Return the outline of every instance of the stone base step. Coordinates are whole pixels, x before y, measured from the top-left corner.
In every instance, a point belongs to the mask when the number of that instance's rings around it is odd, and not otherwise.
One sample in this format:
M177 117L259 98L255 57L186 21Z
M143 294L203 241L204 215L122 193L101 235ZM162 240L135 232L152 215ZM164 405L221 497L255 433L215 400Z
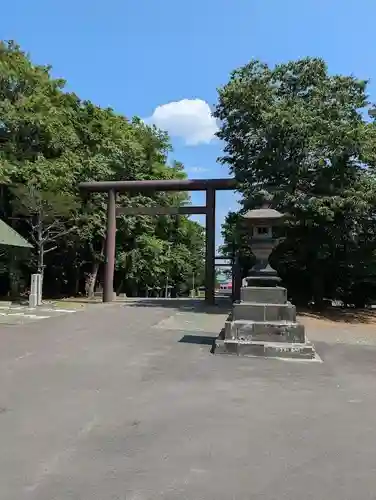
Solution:
M296 310L295 306L288 302L285 304L275 304L251 302L241 302L234 304L233 310L233 320L245 320L258 322L267 321L265 322L274 321L287 321L296 322Z
M282 287L264 287L248 286L241 288L241 301L243 302L275 304L286 304L287 300L287 289Z
M316 356L314 347L310 342L302 343L293 343L285 344L269 342L243 342L232 340L223 340L217 339L215 343L214 354L220 354L241 356L250 357L266 357L275 358L298 359L306 359L313 360Z
M305 343L305 330L304 325L295 322L283 321L275 321L261 322L241 320L236 320L234 321L226 321L225 326L225 339L250 342L248 341L261 341L285 343Z

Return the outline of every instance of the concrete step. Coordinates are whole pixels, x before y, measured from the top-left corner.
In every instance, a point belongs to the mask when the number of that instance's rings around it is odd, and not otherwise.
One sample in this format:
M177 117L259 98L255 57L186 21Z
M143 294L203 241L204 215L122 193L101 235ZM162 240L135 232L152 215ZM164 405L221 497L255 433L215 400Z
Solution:
M304 325L291 321L272 321L262 322L242 320L236 320L234 321L226 321L225 326L225 339L245 341L267 341L283 343L305 343L305 330Z
M254 302L241 302L233 305L233 320L245 320L258 322L267 321L265 322L274 321L285 321L296 322L296 310L295 306L288 302L285 304L258 303Z
M241 288L241 301L244 302L258 303L275 304L286 304L287 300L287 289L282 287L256 287L249 286Z
M303 343L295 343L285 344L269 342L241 342L233 340L220 340L216 340L214 354L222 354L252 357L267 357L276 358L299 359L303 359L314 360L316 357L314 346L309 342Z

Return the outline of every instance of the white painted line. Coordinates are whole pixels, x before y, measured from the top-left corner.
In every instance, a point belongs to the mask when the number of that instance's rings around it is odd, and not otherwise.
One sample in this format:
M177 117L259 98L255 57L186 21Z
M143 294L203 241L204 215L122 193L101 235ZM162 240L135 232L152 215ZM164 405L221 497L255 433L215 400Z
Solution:
M37 310L45 312L51 312L68 313L73 313L77 311L75 310L64 309L46 308L40 308Z
M31 308L23 306L0 306L0 309L5 310L33 310L36 308Z
M23 317L36 316L34 315L28 315L24 313L8 313L7 316L16 317Z
M46 319L50 317L50 316L35 315L31 314L24 314L24 318L25 317L32 319Z
M0 306L0 310L21 311L36 311L49 312L70 313L74 313L78 310L62 309L50 308L36 307L14 306Z
M45 316L32 314L18 313L0 313L0 315L5 316L17 317L21 317L33 319L45 319L51 317L49 316Z

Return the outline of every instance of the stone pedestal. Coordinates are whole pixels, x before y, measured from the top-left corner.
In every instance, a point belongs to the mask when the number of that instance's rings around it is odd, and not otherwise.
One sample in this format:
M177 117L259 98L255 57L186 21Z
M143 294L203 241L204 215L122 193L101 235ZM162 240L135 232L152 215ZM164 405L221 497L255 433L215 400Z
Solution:
M241 289L241 301L234 304L232 315L225 324L225 328L216 342L214 354L234 354L240 356L253 356L307 359L315 359L315 349L306 339L304 326L296 322L296 307L287 301L287 289L278 286L272 287L246 286Z

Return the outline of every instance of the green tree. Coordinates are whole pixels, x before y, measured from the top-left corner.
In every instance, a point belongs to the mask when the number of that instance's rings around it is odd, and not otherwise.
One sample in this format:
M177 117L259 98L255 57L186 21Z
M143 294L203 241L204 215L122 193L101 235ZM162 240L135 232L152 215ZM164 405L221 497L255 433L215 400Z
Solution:
M14 42L0 42L0 113L1 117L0 138L0 180L5 181L11 179L23 183L27 182L35 176L38 177L45 165L44 158L52 161L58 159L77 145L77 138L71 123L71 117L62 103L64 97L61 90L65 82L59 79L52 79L49 73L50 67L33 65L29 59ZM57 169L62 165L57 163ZM52 168L56 175L56 169Z
M272 195L275 207L290 214L286 229L286 239L273 255L274 262L296 298L308 300L313 296L316 303L320 304L323 298L349 294L366 276L374 278L375 235L370 223L375 217L375 184L372 169L365 166L364 161L371 167L374 162L374 126L365 122L363 112L368 105L366 92L367 82L351 76L329 75L325 62L313 57L271 67L258 61L253 61L232 73L229 82L219 89L219 98L215 114L222 124L218 135L226 144L221 162L228 165L238 181L243 198L243 210L257 206L264 191ZM234 215L230 215L225 226L226 252L233 234L240 231L234 227ZM343 269L347 270L345 280Z
M78 293L86 290L92 296L96 282L101 278L105 240L106 198L103 194L94 194L84 200L76 189L80 181L169 179L185 177L183 165L178 162L170 162L171 146L168 135L154 127L150 127L137 118L129 119L108 108L105 109L64 90L65 81L51 78L50 67L34 65L29 57L14 42L0 42L0 150L1 216L6 220L12 220L16 229L22 234L35 237L35 254L26 262L22 271L28 282L28 273L36 268L44 269L44 287L49 295ZM118 290L139 294L147 284L161 286L168 278L173 286L181 287L193 268L202 268L203 229L185 217L175 219L171 217L118 217L116 279ZM189 203L187 194L156 193L150 196L121 194L117 198L117 206L148 205L179 205ZM167 248L171 248L170 259L166 255Z
M78 229L74 222L77 205L76 200L71 196L67 194L59 192L55 192L51 189L47 191L38 190L31 184L24 186L19 185L11 190L14 197L13 202L14 214L23 218L29 228L30 241L34 242L37 254L37 272L43 275L44 271L44 259L45 255L57 249L59 240Z

